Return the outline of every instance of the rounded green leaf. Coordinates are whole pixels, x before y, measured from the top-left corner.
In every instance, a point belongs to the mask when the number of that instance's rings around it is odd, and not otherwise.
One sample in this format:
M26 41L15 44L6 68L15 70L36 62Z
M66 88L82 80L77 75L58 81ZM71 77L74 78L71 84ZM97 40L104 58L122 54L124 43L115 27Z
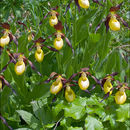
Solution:
M93 117L89 116L85 119L85 128L88 130L103 130L103 125L100 121Z

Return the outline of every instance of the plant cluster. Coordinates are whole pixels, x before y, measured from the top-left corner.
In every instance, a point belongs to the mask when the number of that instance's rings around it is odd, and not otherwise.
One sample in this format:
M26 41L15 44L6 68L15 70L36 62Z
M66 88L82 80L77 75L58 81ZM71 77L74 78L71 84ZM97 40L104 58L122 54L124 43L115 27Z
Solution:
M38 130L47 129L67 129L71 130L76 129L100 130L104 128L108 129L111 128L128 128L129 116L129 92L130 88L128 87L126 69L128 66L128 52L127 48L129 45L116 45L112 44L116 41L116 38L110 38L117 33L119 39L124 38L121 33L123 28L119 21L120 20L126 28L124 29L129 30L128 23L121 17L117 13L120 9L123 3L113 6L110 0L103 0L103 2L96 0L91 1L87 0L73 0L61 2L57 1L60 3L59 7L56 2L53 6L56 8L52 8L51 2L45 2L47 7L40 6L41 1L39 0L38 2L34 1L31 8L31 3L26 5L22 4L23 16L27 17L27 20L33 19L34 24L30 24L24 20L18 19L14 12L9 16L8 20L0 23L2 29L0 41L0 56L1 60L0 73L0 97L1 101L0 114L0 128L5 129L7 128L11 130L15 129L19 130L25 127L26 130L34 129ZM41 12L47 10L47 13L40 19L40 14L36 8L38 4ZM16 16L15 24L11 23L9 19L14 19ZM63 10L60 6L63 4L67 5ZM95 9L90 8L92 12L86 13L91 6ZM120 115L121 111L125 112L124 117ZM75 3L74 8L70 6L73 2ZM33 18L30 17L30 11L33 15ZM98 17L94 17L96 12L97 12ZM116 113L111 114L115 109ZM53 41L53 45L48 43ZM119 53L115 50L119 48ZM122 64L122 69L118 64ZM109 121L110 126L106 126ZM103 13L102 8L106 9ZM36 11L39 16L35 15ZM29 7L26 11L25 7ZM64 40L68 45L64 44ZM79 125L75 125L78 121ZM41 30L45 28L44 32ZM111 45L109 48L109 41ZM18 2L21 8L20 2ZM108 3L108 9L106 8ZM88 66L88 68L82 68ZM29 3L28 0L25 2Z
M77 73L73 74L68 80L63 77L59 75L55 72L52 72L49 79L43 83L50 82L52 80L56 79L56 81L52 83L51 87L50 88L50 92L55 95L59 93L62 89L63 88L65 88L65 97L68 102L71 102L75 100L75 94L71 88L71 86L76 86L78 83L79 88L90 94L91 93L87 90L90 84L89 81L88 76L89 76L95 80L96 84L100 85L105 94L104 99L105 99L110 95L112 94L112 90L116 88L120 89L119 90L115 95L115 100L117 104L122 104L126 101L126 97L125 90L126 89L130 90L127 83L121 83L118 81L115 82L117 82L117 86L113 88L111 81L114 81L114 80L113 76L117 75L117 73L113 73L109 75L108 75L102 79L100 79L100 80L95 77L89 72L86 70L89 70L89 68L81 68L82 71ZM79 81L73 80L79 73L80 75ZM95 85L93 85L91 92L94 88L95 90Z

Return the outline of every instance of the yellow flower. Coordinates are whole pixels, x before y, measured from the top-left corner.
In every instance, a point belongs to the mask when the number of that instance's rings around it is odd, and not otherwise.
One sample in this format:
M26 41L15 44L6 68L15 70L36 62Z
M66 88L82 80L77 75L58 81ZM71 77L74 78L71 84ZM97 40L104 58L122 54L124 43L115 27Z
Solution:
M2 89L2 80L0 80L0 92Z
M52 27L58 23L58 20L56 16L51 16L49 20L50 27L51 25Z
M78 0L79 6L83 8L88 9L89 7L89 1L87 0Z
M81 76L78 81L78 84L81 90L86 90L89 86L89 81L87 77L86 76L85 72L84 71L81 75Z
M9 44L10 40L9 36L7 35L5 35L1 37L0 40L0 46L3 47Z
M71 89L69 85L66 87L65 93L65 97L68 102L73 102L75 99L75 94L73 90Z
M57 50L61 50L63 46L63 39L60 37L56 37L58 38L55 38L54 42L54 46Z
M37 47L37 50L35 52L35 58L38 62L42 62L44 58L44 53L39 44Z
M120 104L120 105L124 103L125 102L127 97L125 91L123 87L121 88L120 89L115 95L115 98L116 104Z
M61 76L60 76L55 80L57 81L53 82L50 88L50 92L53 94L56 94L62 89L63 85L61 80Z
M103 86L105 94L107 94L109 91L111 92L108 94L111 95L112 93L112 91L110 91L111 90L113 86L112 87L111 80L109 77L105 82Z
M23 62L23 58L21 54L18 59L18 61L15 65L15 71L17 75L22 75L24 73L25 69L25 63Z
M116 18L112 17L109 22L109 26L111 30L115 31L119 31L120 29L120 24L118 20Z

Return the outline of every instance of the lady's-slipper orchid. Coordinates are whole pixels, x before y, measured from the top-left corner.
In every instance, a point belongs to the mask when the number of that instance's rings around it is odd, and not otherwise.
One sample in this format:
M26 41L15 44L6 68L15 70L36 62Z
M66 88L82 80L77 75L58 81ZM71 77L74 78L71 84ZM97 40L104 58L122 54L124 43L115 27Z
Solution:
M122 18L115 12L118 11L123 3L122 1L122 3L116 6L111 7L110 9L110 13L106 18L105 22L106 30L107 32L109 29L109 28L113 31L119 31L121 27L119 20L123 23L124 26L129 28L128 25L128 23L127 22L122 19L124 18Z
M44 53L42 49L44 47L45 47L52 51L58 52L59 51L54 48L45 44L42 44L47 40L45 39L44 39L40 37L40 38L34 41L33 40L34 44L29 50L30 51L34 48L36 48L35 54L35 58L38 62L42 62L44 57Z
M72 50L72 51L74 55L74 50L69 40L62 32L63 27L61 21L60 20L56 26L55 24L54 28L56 29L56 31L53 35L49 36L49 38L53 36L54 35L56 37L53 43L55 48L55 49L60 50L61 50L64 44L63 39L64 37L65 39L65 40L68 45Z
M3 31L4 35L0 38L0 47L4 48L5 46L9 44L9 42L14 41L14 43L15 43L17 47L17 52L18 50L18 42L15 36L11 33L10 29L10 25L7 23L0 23L0 25L6 30Z
M73 1L75 2L76 6L77 6L79 11L80 11L80 8L88 9L90 5L89 0L74 0L70 0L68 5L67 6L66 10L64 14L66 14L70 7L70 5L72 2ZM104 5L100 3L99 0L92 0L93 2L98 4L102 6ZM103 0L103 2L104 2L104 1Z
M36 71L38 74L39 75L41 76L41 73L39 71L38 72L36 68L31 61L27 58L21 53L12 53L8 50L7 49L7 53L10 59L6 65L4 66L0 72L1 73L5 71L10 63L14 63L15 65L14 69L16 74L18 75L22 75L23 74L25 70L25 66L27 65L27 61L28 62L32 69Z

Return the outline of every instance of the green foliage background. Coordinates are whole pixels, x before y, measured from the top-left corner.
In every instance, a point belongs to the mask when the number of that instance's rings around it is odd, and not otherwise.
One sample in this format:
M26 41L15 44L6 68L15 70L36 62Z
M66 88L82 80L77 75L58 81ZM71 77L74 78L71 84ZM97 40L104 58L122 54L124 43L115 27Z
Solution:
M121 24L121 30L117 32L108 31L106 34L105 24L101 23L101 28L95 33L96 28L103 18L106 18L109 12L110 7L118 4L122 2L122 0L106 0L103 7L90 1L90 8L87 10L82 9L79 13L74 1L71 5L66 15L63 15L70 0L2 0L0 3L0 22L8 22L11 26L11 31L14 35L19 37L18 40L19 44L18 48L18 52L22 53L31 60L42 74L42 77L38 76L28 65L25 73L21 76L17 76L14 71L14 64L10 64L4 73L5 79L9 81L18 94L17 96L13 95L11 91L8 87L4 87L3 91L0 94L0 112L7 121L10 126L14 129L21 130L44 130L55 129L59 130L63 129L72 130L81 130L85 129L90 130L128 130L130 123L129 103L130 99L128 90L126 90L127 100L124 105L116 105L114 99L114 95L117 90L114 90L113 94L107 99L100 103L104 95L104 93L98 85L96 87L91 93L90 95L82 91L76 86L72 88L76 94L76 98L73 103L69 103L65 100L63 91L58 95L56 101L52 102L54 95L50 95L49 89L52 82L48 84L43 84L39 85L39 82L46 80L53 71L63 75L68 79L72 74L80 71L81 68L90 66L90 72L98 78L100 79L113 72L118 72L119 74L115 78L123 83L125 75L129 80L129 48L127 46L129 42L129 30ZM32 42L28 42L27 37L28 33L24 27L17 24L17 20L24 23L36 33L35 40L40 37L46 38L56 31L49 25L49 17L43 21L42 25L38 26L44 15L49 11L51 7L59 6L58 10L59 14L59 20L61 20L64 27L63 33L69 38L75 51L75 55L72 54L71 50L64 41L64 46L60 54L55 52L49 51L47 49L43 48L45 55L43 62L39 64L34 57L35 48L30 53L28 49L32 46ZM118 12L119 15L124 18L125 21L129 21L129 7L128 9L129 1L124 0L120 10ZM5 47L1 56L0 54L0 71L7 62L8 62L9 58L6 52L6 48ZM45 44L53 47L54 36L45 42ZM16 46L12 41L9 45L11 52L16 52ZM0 129L4 130L8 129L0 120ZM89 91L94 84L94 80L90 78L90 84ZM60 122L60 125L56 126L56 122ZM49 1L51 6L47 5ZM0 28L0 29L2 33L2 28ZM2 36L1 32L0 36Z

